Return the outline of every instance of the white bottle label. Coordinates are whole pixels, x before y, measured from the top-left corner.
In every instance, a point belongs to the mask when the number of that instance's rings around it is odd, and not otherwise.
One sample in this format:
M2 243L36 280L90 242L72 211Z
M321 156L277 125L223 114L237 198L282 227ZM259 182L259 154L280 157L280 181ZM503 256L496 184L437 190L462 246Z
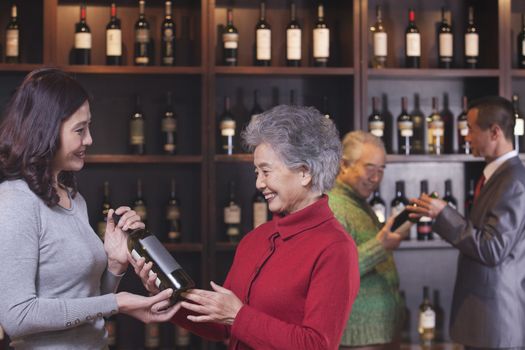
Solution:
M238 205L234 204L228 206L224 208L224 223L229 224L240 224L241 220L241 209Z
M370 133L378 137L383 137L384 133L384 126L385 128L384 122L380 121L373 121L369 123L369 129Z
M442 57L453 57L453 35L450 33L443 33L439 35L439 51L440 49L439 56Z
M266 202L256 202L254 203L253 204L253 228L255 228L268 221L267 220L268 211Z
M224 33L222 36L223 44L225 49L236 49L238 48L239 34L237 33Z
M313 30L313 47L314 45L313 54L313 58L329 58L329 40L330 34L328 28L317 28Z
M520 118L519 119L515 119L515 122L514 135L519 136L523 136L524 134L524 119Z
M221 135L224 136L235 136L235 134L236 122L232 120L227 120L225 121L221 121L220 125Z
M11 57L15 57L19 56L19 30L17 29L6 30L6 56Z
M373 38L374 52L374 56L381 57L387 56L387 33L383 32L376 32L378 33L374 33Z
M404 137L412 137L413 135L413 122L409 121L405 121L401 122L398 122L398 127L400 131L401 136Z
M442 137L444 134L444 122L440 120L435 120L431 122L429 127L430 127L432 135L438 137Z
M134 248L131 252L131 254L132 258L136 261L142 257ZM160 286L161 282L159 278L156 278L155 285L158 287L156 288L160 288ZM148 276L150 276L154 274L154 272L150 270L148 274Z
M149 43L150 39L150 34L149 29L137 29L135 33L136 37L136 42L141 44L145 44Z
M75 33L75 37L74 46L77 49L91 49L92 47L92 37L91 33Z
M467 121L459 121L458 124L458 128L461 136L467 136L468 134L468 126Z
M429 309L425 311L420 313L419 322L419 329L431 329L435 328L435 313L433 310Z
M418 33L407 33L406 36L406 55L412 57L416 57L421 56L421 51L420 34Z
M108 29L106 32L106 55L109 56L122 56L122 33L120 29Z
M271 60L271 29L258 29L256 33L256 60Z
M301 60L301 29L287 29L287 47L286 56L288 60Z
M477 33L467 33L469 34L465 34L465 56L475 57L479 56L479 37Z
M380 223L384 223L386 219L386 209L384 205L380 204L376 204L372 206L372 208Z

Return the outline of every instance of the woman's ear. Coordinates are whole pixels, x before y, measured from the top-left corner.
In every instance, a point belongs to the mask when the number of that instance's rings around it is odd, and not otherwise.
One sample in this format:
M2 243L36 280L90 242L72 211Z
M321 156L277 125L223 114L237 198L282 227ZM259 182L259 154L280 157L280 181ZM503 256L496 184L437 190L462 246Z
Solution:
M306 187L310 185L312 181L312 176L308 168L303 167L300 171L301 179L300 178L301 184L302 186Z

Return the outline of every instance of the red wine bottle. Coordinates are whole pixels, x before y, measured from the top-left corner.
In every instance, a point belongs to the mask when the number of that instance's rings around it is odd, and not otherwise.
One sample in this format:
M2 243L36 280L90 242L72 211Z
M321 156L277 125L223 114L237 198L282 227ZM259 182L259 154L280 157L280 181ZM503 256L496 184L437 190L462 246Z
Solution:
M420 68L421 46L421 42L420 33L418 28L415 23L415 13L413 9L409 9L409 23L407 27L405 36L405 40L406 52L405 50L406 57L405 68Z
M296 67L301 65L302 53L302 47L301 43L302 39L302 30L300 25L296 17L296 4L292 0L290 7L290 21L287 27L286 32L286 60L287 66L294 66Z
M86 7L85 3L82 3L80 9L80 20L75 26L74 49L74 55L75 57L74 64L83 65L89 65L91 61L92 37L89 26L87 25L86 18Z
M438 56L439 68L451 68L453 63L453 37L452 28L448 21L446 17L446 11L444 6L441 10L442 15L442 19L438 31Z
M115 2L112 2L111 5L110 20L106 28L106 65L122 65L122 38L121 23L119 18L117 18L117 10Z
M260 16L255 28L255 66L271 66L271 28L266 19L266 3L264 0L260 2Z
M175 65L175 49L176 27L172 17L172 4L171 0L167 0L165 3L165 17L163 22L161 26L161 65L166 66L171 66Z

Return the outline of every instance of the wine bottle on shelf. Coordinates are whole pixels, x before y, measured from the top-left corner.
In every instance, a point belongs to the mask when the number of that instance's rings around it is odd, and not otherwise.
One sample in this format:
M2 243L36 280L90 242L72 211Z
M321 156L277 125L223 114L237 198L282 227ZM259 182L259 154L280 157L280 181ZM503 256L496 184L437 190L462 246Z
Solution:
M382 19L382 13L381 6L377 4L376 9L376 22L371 28L373 40L373 47L372 68L382 68L386 67L387 54L388 44L387 46L388 39L388 35L385 29Z
M140 95L136 94L135 110L132 114L130 120L130 128L129 126L130 134L130 150L132 154L143 155L145 152L145 120L142 108Z
M176 194L176 181L172 177L170 191L170 196L166 208L166 218L168 226L168 230L167 237L169 243L180 243L182 239L181 224L181 215L180 202Z
M143 197L143 184L141 179L137 179L136 190L136 197L133 202L132 208L139 216L142 222L146 225L147 223L147 208L146 203Z
M181 293L196 286L195 283L180 265L166 249L156 236L152 234L146 229L138 228L140 229L127 230L128 236L127 244L129 252L134 260L144 257L147 264L150 260L153 263L151 273L156 273L157 277L155 284L161 290L172 288L173 292L171 298L172 304L182 300ZM116 223L120 219L119 215L114 214L113 218Z
M368 129L370 133L380 138L385 142L384 137L385 125L385 121L379 110L379 98L375 97L372 97L372 112L368 118Z
M438 98L433 96L432 101L432 110L431 114L427 117L428 135L428 149L430 154L440 155L443 153L445 132L445 126L442 118L438 111Z
M232 155L234 152L234 146L236 131L236 122L234 117L230 110L230 98L225 96L224 105L224 110L220 117L220 124L221 142L220 149L221 147L221 152L228 155Z
M372 197L369 203L376 216L378 220L381 224L384 224L386 220L386 206L385 202L381 197L379 188L378 190L377 188L374 192Z
M406 53L405 68L420 68L421 46L421 42L420 33L418 28L415 23L415 13L413 9L409 9L409 23L406 30L405 41L406 50L405 55Z
M160 346L160 327L159 323L153 322L149 323L146 323L144 328L145 334L144 343L145 349L150 350L158 349Z
M434 337L435 342L440 343L444 342L444 330L445 326L444 317L444 310L441 305L440 294L439 290L435 289L433 292L433 305L435 312L435 339Z
M429 295L429 289L426 285L423 288L423 300L419 307L419 314L418 331L420 338L421 343L426 346L431 345L433 341L435 336L436 316L435 311L431 303Z
M117 18L117 10L115 2L112 2L111 5L110 16L110 20L106 28L106 65L122 65L122 38L121 23L119 18Z
M296 97L295 92L295 90L293 89L290 90L289 101L290 105L295 106L293 105L297 105Z
M318 4L317 13L317 20L314 27L313 32L313 54L314 66L321 67L327 67L330 56L330 30L327 25L324 19L324 4Z
M468 105L468 101L466 96L463 96L462 103L463 104L461 113L458 117L457 120L458 136L459 152L465 154L471 154L471 149L470 143L466 138L469 132L467 119Z
M479 57L479 38L478 31L474 23L474 8L471 6L469 6L468 13L468 23L467 28L465 34L465 64L467 68L477 68Z
M446 17L446 10L443 6L441 10L442 19L439 27L438 34L438 43L439 47L438 51L439 55L438 56L439 68L451 68L453 64L453 35L452 28L448 21Z
M5 46L6 58L6 63L20 63L20 25L18 20L18 16L17 5L13 4L11 7L11 15L6 28Z
M255 28L255 37L256 41L255 46L255 66L271 66L271 27L266 20L266 2L263 0L260 3L260 16Z
M235 182L230 180L229 185L229 199L227 204L224 208L224 222L226 229L226 235L231 243L235 243L239 242L241 237L241 209L235 198Z
M263 110L259 104L258 99L258 91L256 88L254 91L254 99L253 106L250 113L250 121L252 120L262 113L263 113Z
M333 120L332 114L330 112L328 97L329 96L324 95L323 96L322 100L323 100L321 113L325 116L325 118Z
M397 119L398 135L398 153L401 154L407 155L411 154L412 143L413 133L414 124L412 118L407 111L408 106L408 102L407 97L402 97L402 101L401 106L402 109L400 114Z
M403 181L396 181L395 184L395 196L391 202L391 214L392 216L396 216L401 213L404 209L409 203L408 199L405 196L405 182Z
M229 66L236 66L238 63L238 52L239 34L237 29L233 23L233 10L229 7L227 10L227 24L224 29L222 36L223 48L223 64Z
M151 47L150 27L148 22L145 16L145 0L139 0L139 17L135 25L135 40L134 61L135 65L143 65L143 66L151 64Z
M161 123L161 128L163 147L163 151L165 154L174 155L177 151L177 117L173 110L172 96L172 92L168 91L166 94L166 109L163 115Z
M113 315L111 316L105 320L105 327L107 334L107 343L109 350L116 350L118 347L118 335L117 328L118 330L117 321L117 316Z
M518 64L518 68L525 68L525 13L521 13L521 30L517 37L517 48Z
M191 334L189 331L182 327L177 325L174 325L175 329L175 349L180 350L189 350L191 346Z
M427 128L426 117L420 107L420 99L419 94L416 93L414 96L414 109L408 114L411 116L413 123L413 136L411 140L411 154L425 154L427 150L427 132L428 134Z
M90 29L86 21L86 5L83 1L80 7L80 21L75 25L74 48L74 64L81 65L91 65L91 59L92 37Z
M100 218L97 224L97 233L102 240L104 240L105 230L106 232L107 216L108 212L111 207L110 196L110 189L108 181L104 181L103 188L103 199L101 207Z
M256 191L252 199L253 219L253 227L254 229L268 221L269 212L267 203L264 196L260 191L256 190Z
M300 25L296 17L296 5L294 1L292 1L290 7L290 15L291 13L290 21L287 27L286 32L286 58L287 66L293 66L297 67L301 65L302 53L302 48L301 44L302 38L302 30Z
M176 27L172 17L172 0L166 0L165 3L165 17L163 22L161 26L161 65L166 66L171 66L175 65L175 49Z
M449 96L446 91L443 95L443 100L442 109L438 112L444 124L443 147L442 149L443 153L450 154L454 153L456 151L454 147L455 145L455 138L456 134L454 129L455 119L454 115L450 108Z
M422 216L418 221L416 226L417 230L417 240L433 240L432 225L432 218L426 216ZM428 189L428 181L423 179L420 183L420 191L422 195L422 193L429 194Z
M474 200L475 188L475 183L474 179L469 179L469 189L464 203L465 217L469 217L473 204Z
M515 118L514 135L514 146L515 150L519 153L522 149L523 138L525 129L524 120L520 111L519 106L519 97L517 94L513 94L512 98L513 108L513 113Z
M401 290L400 291L400 296L404 306L403 315L403 325L401 329L401 335L400 333L401 342L405 343L406 344L410 344L412 343L411 334L411 316L410 309L408 308L405 291Z
M445 182L445 190L444 195L442 199L450 206L455 209L457 209L457 201L455 197L453 196L452 191L452 181L448 178Z

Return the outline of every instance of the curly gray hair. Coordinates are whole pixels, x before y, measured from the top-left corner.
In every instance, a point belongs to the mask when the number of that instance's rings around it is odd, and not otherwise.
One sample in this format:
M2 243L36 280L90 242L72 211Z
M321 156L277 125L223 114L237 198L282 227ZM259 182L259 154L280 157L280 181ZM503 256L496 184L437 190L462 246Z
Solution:
M249 151L253 152L258 145L265 143L270 145L289 169L297 169L304 167L309 171L312 177L312 190L324 193L331 189L339 168L339 164L341 157L341 144L338 132L333 122L325 117L316 108L299 106L279 105L265 112L253 119L241 134L244 144Z

